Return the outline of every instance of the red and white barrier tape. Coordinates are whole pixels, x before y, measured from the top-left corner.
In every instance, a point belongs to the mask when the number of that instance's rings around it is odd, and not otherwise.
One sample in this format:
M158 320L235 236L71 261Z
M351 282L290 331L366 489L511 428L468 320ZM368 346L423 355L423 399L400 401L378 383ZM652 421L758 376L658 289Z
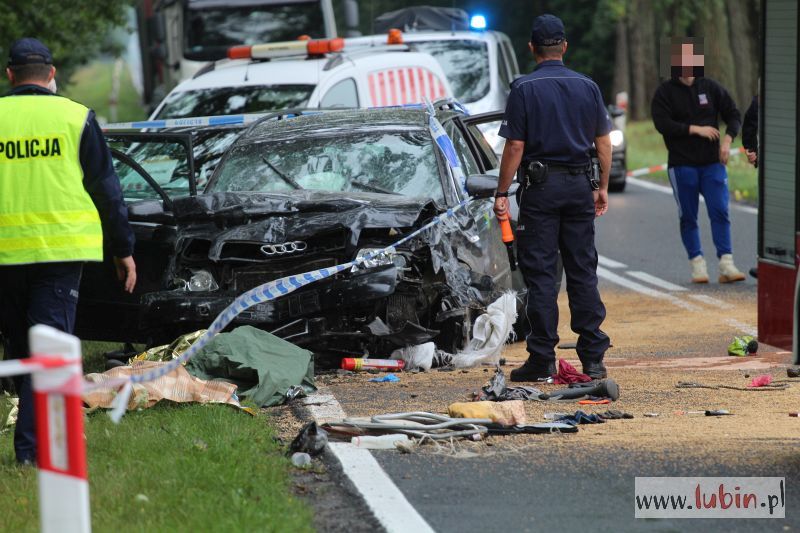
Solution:
M627 172L627 177L638 177L647 175L662 171L666 171L668 167L667 163L650 167L646 167L630 171ZM745 149L742 147L738 147L740 148L731 150L730 156L733 157L745 153Z

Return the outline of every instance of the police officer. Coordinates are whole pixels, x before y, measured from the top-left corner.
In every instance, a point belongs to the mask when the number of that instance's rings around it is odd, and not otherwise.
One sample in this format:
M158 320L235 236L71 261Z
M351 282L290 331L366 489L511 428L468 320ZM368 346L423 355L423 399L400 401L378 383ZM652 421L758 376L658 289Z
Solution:
M602 361L610 340L600 327L605 317L605 310L597 286L597 254L594 241L594 219L608 211L607 187L611 161L610 121L598 86L590 79L565 67L562 61L567 45L563 23L558 17L548 14L537 17L534 22L529 46L537 64L533 73L513 81L500 133L507 140L503 153L494 209L498 217L508 213L508 190L519 168L521 184L519 221L516 235L520 268L527 286L526 314L531 330L526 339L529 358L523 366L511 372L511 381L543 381L555 373L555 347L558 342L557 267L559 249L566 274L572 330L578 334L577 351L585 373L596 379L608 375ZM590 151L594 143L600 164L599 176L593 174Z
M4 337L5 357L10 358L28 358L28 329L34 324L45 324L66 332L73 330L82 265L86 261L102 261L104 235L126 291L132 292L136 281L135 263L132 257L134 238L128 222L119 182L112 165L111 156L93 112L83 105L53 94L48 88L56 73L49 49L36 39L26 38L15 42L10 49L6 73L12 86L11 92L0 100L0 260L0 329ZM33 405L30 376L18 376L13 380L19 397L19 412L14 438L16 460L23 464L35 462L36 454Z

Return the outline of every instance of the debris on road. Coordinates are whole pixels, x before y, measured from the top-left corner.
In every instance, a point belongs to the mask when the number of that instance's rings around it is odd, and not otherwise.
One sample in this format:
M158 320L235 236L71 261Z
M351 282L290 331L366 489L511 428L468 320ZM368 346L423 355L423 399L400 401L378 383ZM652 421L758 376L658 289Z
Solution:
M490 380L489 384L483 387L481 393L474 393L474 396L477 401L498 401L521 400L538 400L543 391L536 388L528 386L523 386L507 387L504 372L498 367L496 371Z
M764 374L753 378L751 382L746 386L752 388L759 387L763 387L767 386L771 384L773 380L772 376L768 374Z
M743 391L755 391L778 390L784 390L791 386L787 383L771 383L757 387L745 387L725 385L708 385L696 382L688 382L680 381L674 386L677 388L692 388L715 389L725 389Z
M365 358L343 358L340 365L342 370L352 371L385 370L399 371L404 369L406 363L402 360L373 359Z
M408 435L404 434L392 433L388 434L375 436L356 436L351 438L351 443L357 448L381 450L398 448L398 444L405 443L409 441Z
M405 363L405 368L409 370L416 369L428 371L433 367L437 354L436 344L432 342L428 342L423 344L408 346L395 350L392 354L392 359L399 359Z
M728 355L741 357L746 356L757 355L759 344L754 337L747 335L735 337L728 347Z
M460 402L452 403L448 408L448 414L454 418L468 418L489 419L493 422L507 426L518 425L524 425L527 421L523 404L521 400L510 400L502 402L481 401L477 402Z
M620 396L619 386L614 380L609 378L601 381L584 384L574 384L568 388L558 390L540 395L540 399L547 400L574 400L585 399L588 397L608 398L615 402Z
M328 434L323 428L318 426L316 422L312 421L304 425L289 447L289 453L295 453L299 452L308 454L312 456L320 455L328 443Z
M796 378L800 377L800 367L790 367L788 368L787 369L787 377L792 378Z
M553 384L558 384L567 385L575 383L582 383L591 382L592 378L584 373L578 372L576 368L563 359L558 360L558 371L553 380Z
M310 465L312 461L311 457L308 453L302 452L295 452L291 457L291 461L294 466L298 468L304 468Z
M617 410L608 410L604 412L597 413L597 415L606 420L629 419L633 419L635 415Z
M582 424L593 424L604 423L606 420L597 414L588 414L583 411L579 410L573 414L560 418L555 421L576 426Z
M734 415L729 410L725 409L719 409L717 410L705 410L683 411L675 411L675 415L686 415L690 416L692 415L715 416L721 416Z
M390 433L402 433L419 439L442 440L479 435L489 433L486 425L494 422L488 418L452 418L445 415L416 411L417 412L392 413L377 415L367 418L349 418L336 422L329 422L322 427L337 437L345 436L349 438L366 434L379 435Z
M387 383L399 382L401 379L394 374L388 374L379 378L374 378L367 380L370 382L383 383Z
M653 418L661 416L660 415L660 414L656 412L647 412L642 414L644 415L642 416L647 417Z
M487 307L486 312L476 318L472 330L472 337L466 348L453 356L452 363L456 368L464 368L476 366L480 364L492 364L496 365L513 329L517 316L517 301L515 292L510 291L504 293Z
M583 400L579 400L577 403L580 405L604 405L612 403L610 402L612 401L607 398L603 398L605 399L594 400L590 399Z

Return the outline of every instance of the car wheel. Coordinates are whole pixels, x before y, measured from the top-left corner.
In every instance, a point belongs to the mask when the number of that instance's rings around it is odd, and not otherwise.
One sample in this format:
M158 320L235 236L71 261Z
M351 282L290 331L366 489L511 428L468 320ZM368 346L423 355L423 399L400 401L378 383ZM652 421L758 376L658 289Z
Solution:
M625 190L627 182L626 178L623 178L623 180L619 182L611 183L609 183L609 191L612 192L622 192Z

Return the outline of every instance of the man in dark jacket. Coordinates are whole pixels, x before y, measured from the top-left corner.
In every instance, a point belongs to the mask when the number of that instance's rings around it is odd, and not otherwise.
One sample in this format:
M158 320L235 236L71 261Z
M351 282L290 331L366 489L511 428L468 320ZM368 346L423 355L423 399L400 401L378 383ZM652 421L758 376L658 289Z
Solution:
M728 211L729 196L726 167L732 141L739 131L741 123L740 114L728 92L718 82L702 76L703 55L695 53L693 43L673 43L671 78L659 86L652 100L652 116L656 128L663 136L668 152L668 172L678 205L681 236L691 264L692 283L708 283L708 273L701 245L697 219L700 193L706 201L713 239L719 261L719 283L742 281L746 278L733 263L730 223ZM726 133L722 139L718 127L720 116L727 125Z

